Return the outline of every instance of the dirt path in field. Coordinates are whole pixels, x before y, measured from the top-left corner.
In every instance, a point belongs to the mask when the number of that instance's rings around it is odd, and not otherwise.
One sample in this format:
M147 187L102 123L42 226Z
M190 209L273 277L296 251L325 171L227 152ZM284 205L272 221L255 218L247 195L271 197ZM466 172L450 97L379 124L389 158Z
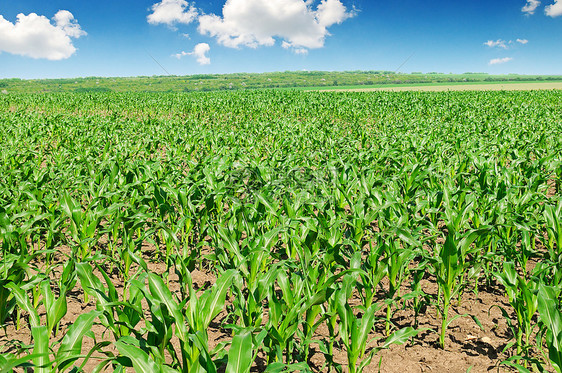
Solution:
M344 89L335 89L329 91L346 91L357 92L380 91L426 91L431 92L454 91L511 91L534 90L549 90L562 89L562 82L532 83L506 83L488 84L471 84L449 85L421 86L399 86L376 88Z

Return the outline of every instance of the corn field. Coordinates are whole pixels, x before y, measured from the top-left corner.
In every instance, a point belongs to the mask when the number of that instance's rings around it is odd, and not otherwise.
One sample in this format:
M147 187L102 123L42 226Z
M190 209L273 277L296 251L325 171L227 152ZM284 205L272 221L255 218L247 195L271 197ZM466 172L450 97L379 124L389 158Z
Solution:
M246 91L199 94L82 94L4 95L0 100L0 372L24 371L45 372L366 372L378 371L391 349L419 345L445 353L455 342L451 334L460 319L484 335L492 332L479 313L460 311L468 298L480 300L486 311L506 326L506 337L492 368L519 371L562 371L562 91L402 93L346 93ZM503 301L486 305L485 294L495 294ZM421 320L431 314L433 325Z

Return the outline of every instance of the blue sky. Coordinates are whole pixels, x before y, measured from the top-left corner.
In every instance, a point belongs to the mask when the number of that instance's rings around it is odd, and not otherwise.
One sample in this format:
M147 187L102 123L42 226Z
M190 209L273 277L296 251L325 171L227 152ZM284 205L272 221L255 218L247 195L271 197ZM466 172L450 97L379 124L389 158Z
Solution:
M471 72L541 74L562 74L562 0L444 1L407 0L386 2L373 0L216 0L212 1L160 0L91 1L85 0L0 0L0 78L44 78L98 76L145 76L166 74L153 57L172 75L208 73L256 72L295 70L395 70L410 56L410 60L401 68L402 72Z

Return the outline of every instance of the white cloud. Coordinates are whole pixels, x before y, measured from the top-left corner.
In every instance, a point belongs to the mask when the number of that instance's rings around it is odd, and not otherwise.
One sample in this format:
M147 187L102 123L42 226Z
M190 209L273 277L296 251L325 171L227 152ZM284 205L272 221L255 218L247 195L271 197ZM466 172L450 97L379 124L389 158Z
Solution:
M56 26L60 28L70 37L78 38L82 36L86 35L86 32L82 30L80 26L76 21L72 13L66 10L61 10L57 12L53 18L56 24Z
M499 58L493 59L489 61L489 65L494 65L506 63L513 60L514 59L510 57L507 57L503 58Z
M173 55L172 56L178 59L180 59L185 56L189 55L189 53L184 51L181 52Z
M76 51L71 38L78 38L87 34L81 28L69 11L61 10L53 17L54 25L49 19L44 16L40 16L34 13L28 15L18 14L16 22L13 23L5 19L0 14L0 52L4 52L38 59L59 60L68 58L73 55Z
M172 56L180 59L185 56L191 55L197 57L197 62L201 65L207 65L211 63L211 61L207 54L210 50L209 44L204 43L197 44L192 52L187 52L183 51Z
M512 40L506 41L501 39L495 40L489 40L483 44L491 48L498 47L496 48L508 49L516 42L524 45L528 43L528 39L522 39L518 38L515 42Z
M209 44L205 43L200 43L195 46L194 50L189 54L197 57L197 62L201 65L207 65L211 63L211 61L207 54L210 50L210 48Z
M316 13L316 17L319 24L324 26L329 27L334 24L340 24L347 19L353 16L353 12L348 12L345 6L338 0L324 0L318 5Z
M338 0L321 0L320 4L314 10L312 0L227 0L222 11L222 16L212 14L199 16L199 32L217 38L218 42L227 47L238 48L242 46L254 48L261 46L271 46L275 44L277 38L283 39L283 48L294 48L294 52L307 48L320 48L324 46L325 38L329 35L328 28L333 25L341 23L354 15L354 11L350 11Z
M283 49L291 49L293 53L300 55L307 55L309 51L305 48L301 48L295 47L290 43L286 41L283 41L281 45Z
M188 24L195 20L198 14L197 10L193 4L189 4L184 0L162 0L161 2L154 4L151 8L153 12L146 17L149 24L165 24L169 26L172 26L177 23Z
M562 16L562 0L554 0L556 1L552 4L546 7L545 10L546 15L550 16L551 17L555 17Z
M506 42L506 41L499 39L495 41L493 40L488 40L487 42L483 43L489 47L496 47L506 49L508 48Z
M523 12L530 15L534 14L537 7L542 3L538 0L527 0L527 1L526 5L522 8L522 12Z

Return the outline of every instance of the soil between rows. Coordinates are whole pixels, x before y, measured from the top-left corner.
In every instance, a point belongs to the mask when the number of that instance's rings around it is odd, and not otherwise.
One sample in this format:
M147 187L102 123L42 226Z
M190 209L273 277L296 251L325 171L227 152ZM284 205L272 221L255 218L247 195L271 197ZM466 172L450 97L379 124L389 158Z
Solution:
M513 337L506 321L498 307L511 310L503 291L499 285L479 286L478 290L468 288L463 294L460 304L454 304L449 316L470 315L476 317L484 327L483 331L470 316L459 317L450 324L447 334L445 351L438 347L438 334L440 323L436 308L429 306L418 316L418 326L421 331L418 336L405 345L396 345L375 355L365 372L466 372L511 371L507 366L500 363L515 353L513 347L503 351ZM85 304L83 290L78 283L73 292L68 295L68 312L61 322L61 333L51 343L61 337L66 329L81 315L95 309L95 301L91 299ZM31 331L24 320L19 331L13 323L9 324L5 333L0 334L0 348L7 352L16 349L15 340L25 345L31 344ZM208 331L210 350L220 343L231 340L230 331L221 326L226 323L227 314L223 311L211 324ZM84 338L83 353L87 354L97 341L114 341L110 332L103 325L95 324L91 330L96 339ZM213 274L204 270L195 270L191 273L195 289L207 289L217 280ZM411 308L395 310L392 321L398 328L414 326L414 313ZM320 351L317 343L312 343L309 364L314 372L326 372L324 355ZM384 339L384 322L375 323L375 332L371 333L367 351L379 345L379 341ZM151 262L153 250L146 250L143 255L151 272L162 274L167 270L165 263ZM437 285L429 275L421 282L424 292L431 295L437 293ZM89 373L104 359L103 355L96 353L85 363L84 370ZM337 346L334 350L334 361L343 365L345 372L346 354L342 346ZM263 372L266 368L265 356L258 355L252 368L252 372ZM179 292L178 276L171 270L169 274L170 283L169 287L172 292ZM322 324L316 331L315 340L328 339L329 334L326 325ZM124 282L117 276L112 274L112 282L118 292L123 292ZM43 322L46 316L42 305L38 310ZM385 317L385 308L377 312L381 320ZM109 345L105 350L117 354L113 345ZM349 303L359 303L360 299L356 296ZM179 342L174 338L172 342L179 349ZM104 371L108 372L113 371L109 365ZM143 306L146 310L149 306L143 301ZM63 252L69 251L64 247Z

